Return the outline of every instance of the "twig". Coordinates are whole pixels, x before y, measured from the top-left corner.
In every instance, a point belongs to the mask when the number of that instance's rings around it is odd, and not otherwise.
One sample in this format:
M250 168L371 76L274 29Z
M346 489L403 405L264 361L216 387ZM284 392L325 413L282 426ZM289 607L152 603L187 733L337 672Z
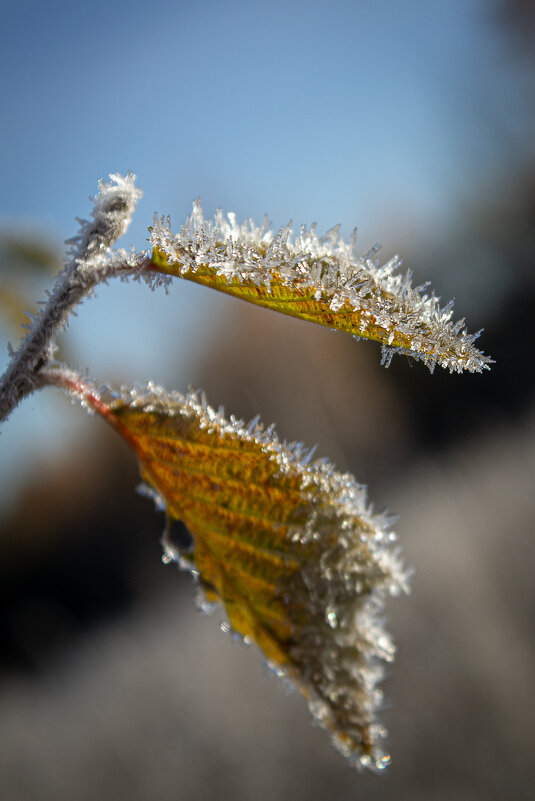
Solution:
M125 251L111 252L108 248L126 231L142 191L134 185L135 175L129 174L125 176L110 175L110 183L99 181L99 191L93 200L92 220L78 220L80 227L79 233L67 243L72 245L69 262L58 276L54 289L40 315L31 318L29 329L16 352L10 348L11 360L0 382L0 422L5 421L21 400L32 392L40 385L39 374L52 358L56 347L55 341L59 331L67 325L68 317L84 297L90 296L97 284L111 277L139 274L150 265L150 259L146 254L136 255Z

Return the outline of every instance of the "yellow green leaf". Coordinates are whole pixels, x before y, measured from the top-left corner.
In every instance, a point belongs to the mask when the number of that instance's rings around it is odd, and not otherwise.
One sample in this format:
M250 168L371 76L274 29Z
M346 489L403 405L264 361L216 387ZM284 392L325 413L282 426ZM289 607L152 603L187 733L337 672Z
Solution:
M232 213L225 219L220 211L212 220L204 220L200 203L196 202L191 216L177 234L172 233L170 223L156 217L151 229L152 269L167 276L178 276L221 291L263 307L379 342L383 348L383 363L388 365L394 353L402 353L423 361L432 371L437 363L453 372L482 372L492 360L475 348L474 342L479 334L467 334L463 320L452 323L452 303L442 307L434 293L426 294L426 285L412 288L409 274L395 273L402 261L396 256L381 267L371 252L362 257L355 256L354 241L344 242L339 236L338 226L319 239L314 228L303 228L294 239L290 225L273 235L267 228L267 220L258 228L252 221L238 225Z
M385 731L375 720L382 696L377 686L383 674L378 660L392 661L395 648L382 626L381 609L384 598L406 588L405 576L392 543L395 538L385 517L374 516L366 503L365 490L348 474L338 473L326 460L316 460L300 445L286 445L256 419L248 425L214 410L197 394L180 395L149 385L144 392L132 390L106 401L95 392L82 392L82 400L105 418L138 455L142 477L165 508L169 520L181 519L194 537L192 553L181 553L167 541L167 555L193 571L207 600L221 603L231 627L249 642L256 643L274 669L295 683L307 699L313 716L331 733L335 745L358 766L383 767L390 761L381 744Z

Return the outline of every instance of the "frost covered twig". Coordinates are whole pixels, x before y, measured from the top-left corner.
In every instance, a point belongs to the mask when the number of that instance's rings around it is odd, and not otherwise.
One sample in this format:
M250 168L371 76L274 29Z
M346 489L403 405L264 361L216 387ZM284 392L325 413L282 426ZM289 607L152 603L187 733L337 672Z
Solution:
M294 682L306 697L314 718L331 733L335 744L357 767L385 768L390 758L381 745L386 732L376 720L383 700L379 685L384 672L380 662L391 662L395 648L381 621L385 598L407 589L407 575L400 561L388 517L371 513L364 487L296 443L287 445L255 418L248 425L209 406L202 393L171 394L149 382L144 390L105 391L67 366L53 363L56 336L77 305L110 277L145 279L152 287L180 276L275 310L381 342L385 364L396 351L421 359L431 370L437 363L455 372L482 372L492 360L473 347L476 336L467 334L463 321L453 324L451 304L441 308L437 298L395 271L400 263L397 257L381 266L371 252L360 258L354 254L354 242L340 240L338 226L319 239L313 226L293 239L290 225L273 235L267 225L237 224L234 215L205 220L199 202L179 234L172 234L169 222L156 217L151 232L153 253L109 249L127 228L140 195L131 174L100 182L90 221L80 220L80 232L72 240L68 261L40 315L32 319L27 332L0 382L0 421L5 419L21 399L37 388L55 385L104 418L137 454L143 479L163 507L168 520L183 520L193 536L193 548L184 554L164 535L165 559L171 557L195 572L207 602L221 602L233 630L258 645L277 672Z
M427 285L412 288L409 275L394 272L401 262L397 256L382 266L373 259L374 252L356 257L354 236L348 243L339 237L339 225L319 238L313 225L293 238L290 224L274 235L268 228L267 217L259 228L252 221L238 225L232 213L225 219L220 210L212 221L204 219L200 201L178 234L172 234L169 222L156 216L151 230L152 254L109 250L114 241L125 232L142 191L134 185L135 175L124 176L112 174L109 182L100 181L90 220L80 220L80 231L71 241L70 257L40 315L31 318L29 329L0 381L0 422L7 418L16 405L35 388L37 374L53 357L56 336L75 307L100 283L114 276L143 278L152 286L171 280L172 275L187 278L275 310L380 342L383 350L382 363L388 365L394 353L403 353L423 361L432 371L436 363L454 372L487 370L492 360L473 345L478 334L467 334L463 320L453 323L451 302L442 308L436 295L424 293Z
M109 183L100 180L90 220L79 220L80 228L78 235L69 241L72 246L69 260L64 269L57 277L55 286L39 316L30 316L29 329L16 352L11 351L11 361L0 382L0 421L5 420L21 400L34 390L40 370L51 360L56 347L55 342L58 333L66 324L69 316L82 299L91 294L96 284L113 275L130 274L140 269L145 256L135 256L124 251L113 254L108 251L109 246L126 231L142 191L134 185L135 175L129 173L126 177L111 174Z

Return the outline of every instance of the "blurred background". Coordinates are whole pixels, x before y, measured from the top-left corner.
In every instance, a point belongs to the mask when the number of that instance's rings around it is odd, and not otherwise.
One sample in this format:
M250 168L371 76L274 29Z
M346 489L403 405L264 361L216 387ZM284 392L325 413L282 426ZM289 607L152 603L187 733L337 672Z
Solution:
M261 656L218 631L219 618L196 611L191 579L160 563L162 518L136 491L136 461L112 432L51 389L27 399L2 428L0 443L0 787L9 801L230 799L428 801L532 798L535 706L531 681L535 670L533 561L535 446L534 373L530 339L535 293L535 4L532 0L428 0L220 2L1 0L3 120L0 159L0 360L7 364L7 341L17 344L24 310L33 311L63 259L62 241L76 232L75 216L88 216L99 176L133 170L144 193L130 230L121 243L143 249L154 210L181 225L198 195L209 215L219 206L241 218L270 216L274 226L317 222L321 231L341 222L346 237L357 223L362 253L380 240L384 259L399 252L419 283L429 279L444 301L455 295L457 316L466 316L469 330L485 329L479 345L497 361L486 375L449 375L397 357L388 371L379 366L379 347L262 310L180 281L167 295L134 285L109 285L85 302L61 342L62 355L100 381L116 385L153 379L171 388L204 387L210 402L246 419L259 414L288 440L301 440L366 482L375 507L399 514L397 529L407 564L413 566L412 594L391 604L387 617L400 651L384 685L392 764L383 776L357 775L330 747L325 733L311 726L304 701L263 670Z

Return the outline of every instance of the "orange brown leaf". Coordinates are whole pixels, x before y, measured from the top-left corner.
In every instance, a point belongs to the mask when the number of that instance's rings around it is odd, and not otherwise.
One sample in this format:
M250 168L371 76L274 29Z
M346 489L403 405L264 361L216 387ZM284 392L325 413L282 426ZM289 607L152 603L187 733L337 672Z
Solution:
M383 767L390 761L381 744L385 732L376 719L382 696L378 686L383 672L377 659L392 661L395 649L380 620L383 598L405 588L405 577L391 542L395 539L386 518L373 516L367 506L365 491L350 475L338 473L324 460L313 461L301 445L286 445L255 419L248 425L213 410L202 397L192 393L184 396L149 385L146 391L129 391L107 402L94 392L83 394L83 400L106 419L137 453L143 478L165 507L168 518L184 521L194 540L192 553L181 553L168 542L167 553L196 574L205 598L222 604L231 627L247 641L256 643L274 669L295 683L307 699L314 717L330 731L335 745L358 766Z

